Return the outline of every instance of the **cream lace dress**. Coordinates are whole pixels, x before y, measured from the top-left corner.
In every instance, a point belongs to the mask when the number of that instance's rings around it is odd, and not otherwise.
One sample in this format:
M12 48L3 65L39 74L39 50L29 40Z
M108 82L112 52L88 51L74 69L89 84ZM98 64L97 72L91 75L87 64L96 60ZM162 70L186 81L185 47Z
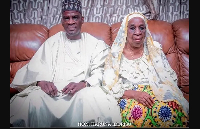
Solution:
M122 53L122 59L120 69L120 77L118 78L122 78L122 82L125 83L129 80L131 83L132 81L133 86L137 86L137 84L148 85L149 85L148 77L149 73L148 64L146 56L146 52L147 52L145 48L144 47L144 52L142 56L139 58L132 60L127 59ZM128 88L128 89L132 89L129 85L129 88L127 87L126 89Z
M119 99L118 103L120 107L120 111L123 125L131 127L186 127L187 125L187 118L183 115L181 106L176 112L173 108L169 107L168 103L166 102L160 102L158 101L153 93L151 88L149 84L149 65L150 65L147 60L147 50L145 46L143 55L139 58L132 60L127 59L122 53L122 55L120 67L119 78L122 78L121 82L123 86L123 87L119 93L124 93L125 90L130 90L143 91L149 93L155 101L154 105L151 109L144 106L133 99Z

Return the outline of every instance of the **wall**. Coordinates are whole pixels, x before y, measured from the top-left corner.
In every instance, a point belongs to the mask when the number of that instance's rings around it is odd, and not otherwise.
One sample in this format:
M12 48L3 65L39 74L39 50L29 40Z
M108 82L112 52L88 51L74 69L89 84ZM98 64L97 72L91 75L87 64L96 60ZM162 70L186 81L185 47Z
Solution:
M146 16L150 19L155 19L162 20L170 22L180 19L185 18L189 18L189 0L81 0L82 4L82 12L84 17L85 22L102 22L106 23L110 25L114 23L122 21L125 15L131 12L136 11L146 13ZM48 29L49 28L61 22L61 4L62 0L10 0L10 24L28 23L45 25Z

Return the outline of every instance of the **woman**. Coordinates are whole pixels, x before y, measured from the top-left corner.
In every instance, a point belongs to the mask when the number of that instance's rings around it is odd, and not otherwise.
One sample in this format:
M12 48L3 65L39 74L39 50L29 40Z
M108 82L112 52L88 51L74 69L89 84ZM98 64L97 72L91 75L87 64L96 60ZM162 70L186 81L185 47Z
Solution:
M107 93L114 96L117 99L119 99L118 103L120 107L120 111L122 119L122 123L126 126L135 127L185 127L189 126L189 115L188 117L189 109L189 105L188 101L184 98L182 93L177 85L177 77L175 72L170 66L167 60L165 55L162 50L161 44L153 40L148 27L147 20L143 14L137 13L131 13L125 17L123 21L116 37L112 46L105 65L104 78L102 89Z

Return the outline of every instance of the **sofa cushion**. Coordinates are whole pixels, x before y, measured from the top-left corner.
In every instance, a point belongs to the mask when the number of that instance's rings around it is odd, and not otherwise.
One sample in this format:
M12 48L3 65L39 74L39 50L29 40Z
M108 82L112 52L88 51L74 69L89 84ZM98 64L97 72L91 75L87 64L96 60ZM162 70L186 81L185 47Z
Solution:
M173 31L174 29L175 40L177 48L177 50L179 61L179 70L180 68L179 77L179 84L180 88L184 93L185 98L189 101L189 18L185 18L187 19L181 19L176 21L172 23Z
M11 24L10 27L10 83L11 83L18 69L19 69L27 63L32 57L41 45L48 37L48 28L42 25L36 24Z
M83 24L81 30L81 32L86 32L94 36L98 39L105 41L106 44L110 45L111 43L110 30L110 26L108 24L97 22L86 22L84 23ZM55 34L60 31L64 31L64 29L61 23L59 24L58 24L54 26L49 29L49 37Z

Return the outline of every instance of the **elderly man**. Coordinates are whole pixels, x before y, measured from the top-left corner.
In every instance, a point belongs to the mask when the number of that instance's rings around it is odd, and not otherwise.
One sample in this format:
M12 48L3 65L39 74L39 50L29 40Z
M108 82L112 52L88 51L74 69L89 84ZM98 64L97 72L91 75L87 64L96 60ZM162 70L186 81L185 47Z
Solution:
M81 11L82 6L80 0L64 0L62 3L62 24L65 30L58 33L46 40L41 46L30 61L30 62L18 70L14 79L10 86L20 91L20 92L11 98L10 103L10 122L12 126L35 127L66 127L73 126L74 114L82 113L81 108L74 101L79 101L75 95L82 89L89 86L101 86L102 76L105 58L108 53L109 46L103 41L99 40L87 33L81 33L81 27L84 21ZM82 104L81 100L79 104Z

